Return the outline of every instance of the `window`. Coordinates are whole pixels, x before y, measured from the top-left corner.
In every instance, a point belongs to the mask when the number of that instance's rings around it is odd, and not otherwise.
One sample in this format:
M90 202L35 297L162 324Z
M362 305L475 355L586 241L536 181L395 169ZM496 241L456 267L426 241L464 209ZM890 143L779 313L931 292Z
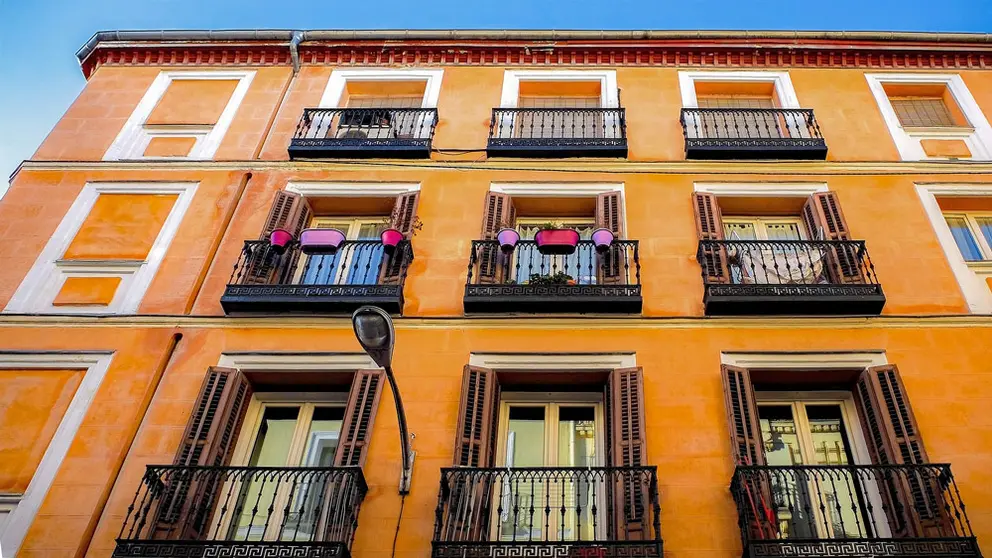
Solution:
M948 108L942 99L938 98L889 98L900 124L904 127L952 127L957 125Z
M754 217L724 217L724 234L728 240L801 240L805 237L803 224L799 218L784 217L778 218Z
M511 263L511 269L515 270L515 280L520 284L525 284L536 276L554 275L560 272L566 275L577 284L595 284L597 280L597 261L595 252L588 250L578 250L570 255L547 256L540 253L535 245L522 245L515 253L515 261ZM530 239L539 231L541 225L550 221L561 224L565 228L572 228L578 231L581 240L589 240L596 226L593 218L584 219L582 218L566 219L528 217L517 219L516 226L521 238Z
M298 270L298 283L316 285L340 284L367 285L377 284L384 252L382 244L378 242L380 232L385 225L386 217L359 217L351 218L329 217L314 217L310 224L310 228L335 228L345 233L347 240L360 242L346 243L335 254L310 256Z
M724 217L723 222L725 239L732 241L768 241L764 243L745 243L730 246L728 250L728 266L733 284L765 283L786 284L801 283L806 284L827 282L827 250L824 246L777 242L804 240L807 234L800 217Z
M961 253L966 261L975 261L992 260L992 212L972 212L968 213L945 213L944 218Z

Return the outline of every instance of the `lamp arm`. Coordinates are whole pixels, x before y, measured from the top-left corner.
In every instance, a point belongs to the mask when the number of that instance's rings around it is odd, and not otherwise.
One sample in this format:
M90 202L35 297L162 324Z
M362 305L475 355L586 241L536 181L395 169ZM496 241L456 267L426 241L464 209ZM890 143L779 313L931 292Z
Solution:
M390 386L395 404L399 429L399 434L401 439L402 467L402 474L400 484L400 493L405 494L409 492L409 486L412 474L412 468L413 460L410 448L410 442L405 412L401 397L391 366L385 366L384 368L387 380Z

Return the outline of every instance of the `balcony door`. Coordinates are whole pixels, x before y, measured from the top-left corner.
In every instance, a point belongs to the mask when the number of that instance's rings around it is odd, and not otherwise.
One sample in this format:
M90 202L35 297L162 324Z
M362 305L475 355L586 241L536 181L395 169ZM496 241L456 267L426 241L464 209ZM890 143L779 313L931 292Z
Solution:
M521 95L518 99L518 107L529 109L547 109L518 113L515 125L514 137L525 138L561 138L565 139L580 138L602 138L605 134L603 114L598 110L601 106L600 97L582 96L569 96Z
M850 395L841 393L836 399L824 398L808 393L809 399L782 400L779 394L756 394L765 461L768 466L783 468L771 474L771 502L767 503L777 518L778 538L798 539L847 538L863 537L867 526L865 511L869 505L879 515L881 508L873 481L860 478L842 466L869 462L858 443L857 416ZM789 468L804 465L831 466L836 468L796 469Z
M341 230L349 241L365 241L354 243L346 243L334 254L308 256L300 267L298 283L308 285L374 285L378 283L381 263L384 255L383 246L379 243L380 233L383 226L383 217L360 217L352 218L330 217L313 217L309 228L333 228Z
M791 242L806 239L805 227L799 217L723 217L724 236L727 240L756 241L760 242L733 245L729 248L728 259L732 282L736 284L812 284L828 282L826 265L828 256L826 246L816 246Z
M228 529L228 540L250 541L267 540L311 540L320 522L317 514L321 505L321 487L310 486L304 477L284 480L277 471L266 472L263 468L290 467L331 467L334 462L345 410L344 393L315 394L297 399L290 395L259 393L251 403L245 417L244 430L232 460L233 464L258 469L239 479L240 486L223 493L239 495L235 508L235 516Z
M565 283L571 282L575 284L597 284L598 263L595 250L590 246L579 246L572 255L543 255L537 249L536 244L518 245L510 274L518 284L537 283L544 281L559 281ZM580 240L589 240L596 227L594 218L575 218L565 219L529 217L517 219L517 229L522 239L531 240L540 229L541 225L550 221L561 224L564 228L574 228L579 234Z
M494 511L494 530L499 541L556 541L593 540L606 529L605 482L592 476L589 471L568 471L554 468L586 468L603 466L605 446L602 403L597 394L568 394L569 402L537 402L523 394L516 398L507 393L501 404L497 464L508 469L496 488L498 503Z

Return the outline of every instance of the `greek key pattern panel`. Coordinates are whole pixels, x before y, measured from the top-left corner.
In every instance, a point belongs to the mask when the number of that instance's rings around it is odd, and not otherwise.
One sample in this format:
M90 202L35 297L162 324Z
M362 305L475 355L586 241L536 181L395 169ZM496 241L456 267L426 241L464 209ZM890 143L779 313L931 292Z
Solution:
M615 297L636 297L641 295L640 285L519 285L507 284L505 285L467 285L465 296L478 297Z
M859 297L878 296L882 295L880 285L859 284L845 285L780 285L742 284L738 285L710 284L707 288L710 296L761 297L848 297L855 296Z
M207 541L200 542L150 541L133 542L119 541L112 558L291 558L350 558L350 554L344 544L331 542L325 543L294 543Z
M396 285L228 285L225 296L240 297L298 297L303 298L318 297L363 298L392 297L400 296L400 286Z
M344 147L363 148L376 148L419 147L428 148L430 144L430 139L424 139L385 138L381 139L369 138L365 139L343 138L294 138L292 141L292 146L297 147L308 147L317 148L321 147L338 148Z
M783 148L787 149L802 148L825 148L825 143L823 139L815 138L690 138L685 140L687 148L715 147L724 148Z
M779 557L812 558L832 557L855 558L893 557L974 558L981 556L975 538L960 538L958 539L893 539L859 540L855 539L799 542L791 542L786 540L771 542L753 542L746 545L745 558Z
M489 138L489 147L546 147L559 149L571 147L624 147L628 144L625 139L617 138Z
M493 543L487 542L454 544L439 542L433 542L432 558L662 558L662 545L661 541L649 542L636 542L577 544L546 542L536 543Z

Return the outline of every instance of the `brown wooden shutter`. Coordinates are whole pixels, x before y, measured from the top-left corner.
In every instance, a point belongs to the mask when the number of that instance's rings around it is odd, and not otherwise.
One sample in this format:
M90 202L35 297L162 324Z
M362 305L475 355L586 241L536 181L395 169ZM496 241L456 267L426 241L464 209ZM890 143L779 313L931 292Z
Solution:
M310 222L312 214L309 204L303 196L285 191L277 191L260 235L259 240L268 240L271 233L278 228L290 232L297 241L302 231ZM278 256L269 250L260 250L246 261L242 281L247 284L276 284L291 276L300 253L294 249Z
M466 365L463 372L463 381L460 399L453 461L455 466L478 467L493 467L495 463L500 388L496 373L490 369Z
M503 228L514 226L516 219L516 214L511 197L507 194L488 191L485 203L481 236L482 240L496 240L498 231ZM483 284L498 283L502 281L508 258L497 248L488 246L479 250L478 259L478 283Z
M238 437L246 409L253 393L251 385L241 372L233 368L211 367L207 373L173 461L173 465L217 467L228 465L234 445ZM179 469L166 483L155 514L154 538L165 536L182 539L196 539L207 524L217 491L221 488L220 477L194 473Z
M380 400L383 384L386 380L384 371L377 369L357 371L353 378L342 425L340 439L334 461L335 466L363 466L366 458L374 420Z
M810 196L804 206L802 213L802 217L810 239L831 241L844 240L850 240L849 230L840 207L837 195L832 191L814 193ZM851 246L831 249L828 258L828 269L831 276L831 281L835 283L860 283L864 281L861 273L857 251Z
M698 236L699 240L724 240L724 233L721 211L716 196L710 193L695 192L693 202ZM725 283L729 281L729 274L727 268L727 257L725 248L708 247L703 249L697 254L702 270L705 283Z
M644 418L643 373L641 367L614 369L608 377L604 397L606 408L608 463L614 467L636 467L644 465L646 447ZM612 519L611 524L620 539L639 540L647 538L644 505L649 501L648 488L638 476L619 473L607 486L608 496L614 504L610 512Z
M856 383L854 397L872 461L878 465L923 464L928 462L926 450L902 380L895 364L867 368ZM894 536L944 536L954 530L943 506L942 490L934 476L905 471L886 475L881 492L886 505L887 515Z
M726 406L730 428L731 448L734 462L739 465L765 465L761 436L760 425L753 386L747 369L734 366L722 365L722 374Z
M419 200L419 192L414 191L399 195L396 199L391 216L390 226L402 233L408 243L412 238ZM402 283L406 270L403 263L408 254L404 247L399 247L392 254L388 255L383 263L381 275L381 283L389 285Z
M597 198L596 217L596 227L609 229L616 235L617 240L625 238L625 232L623 228L624 218L624 209L620 192L614 191L599 194ZM632 257L623 249L615 246L605 253L599 256L601 262L602 282L606 284L621 284L627 282L626 272L630 264L625 258Z

